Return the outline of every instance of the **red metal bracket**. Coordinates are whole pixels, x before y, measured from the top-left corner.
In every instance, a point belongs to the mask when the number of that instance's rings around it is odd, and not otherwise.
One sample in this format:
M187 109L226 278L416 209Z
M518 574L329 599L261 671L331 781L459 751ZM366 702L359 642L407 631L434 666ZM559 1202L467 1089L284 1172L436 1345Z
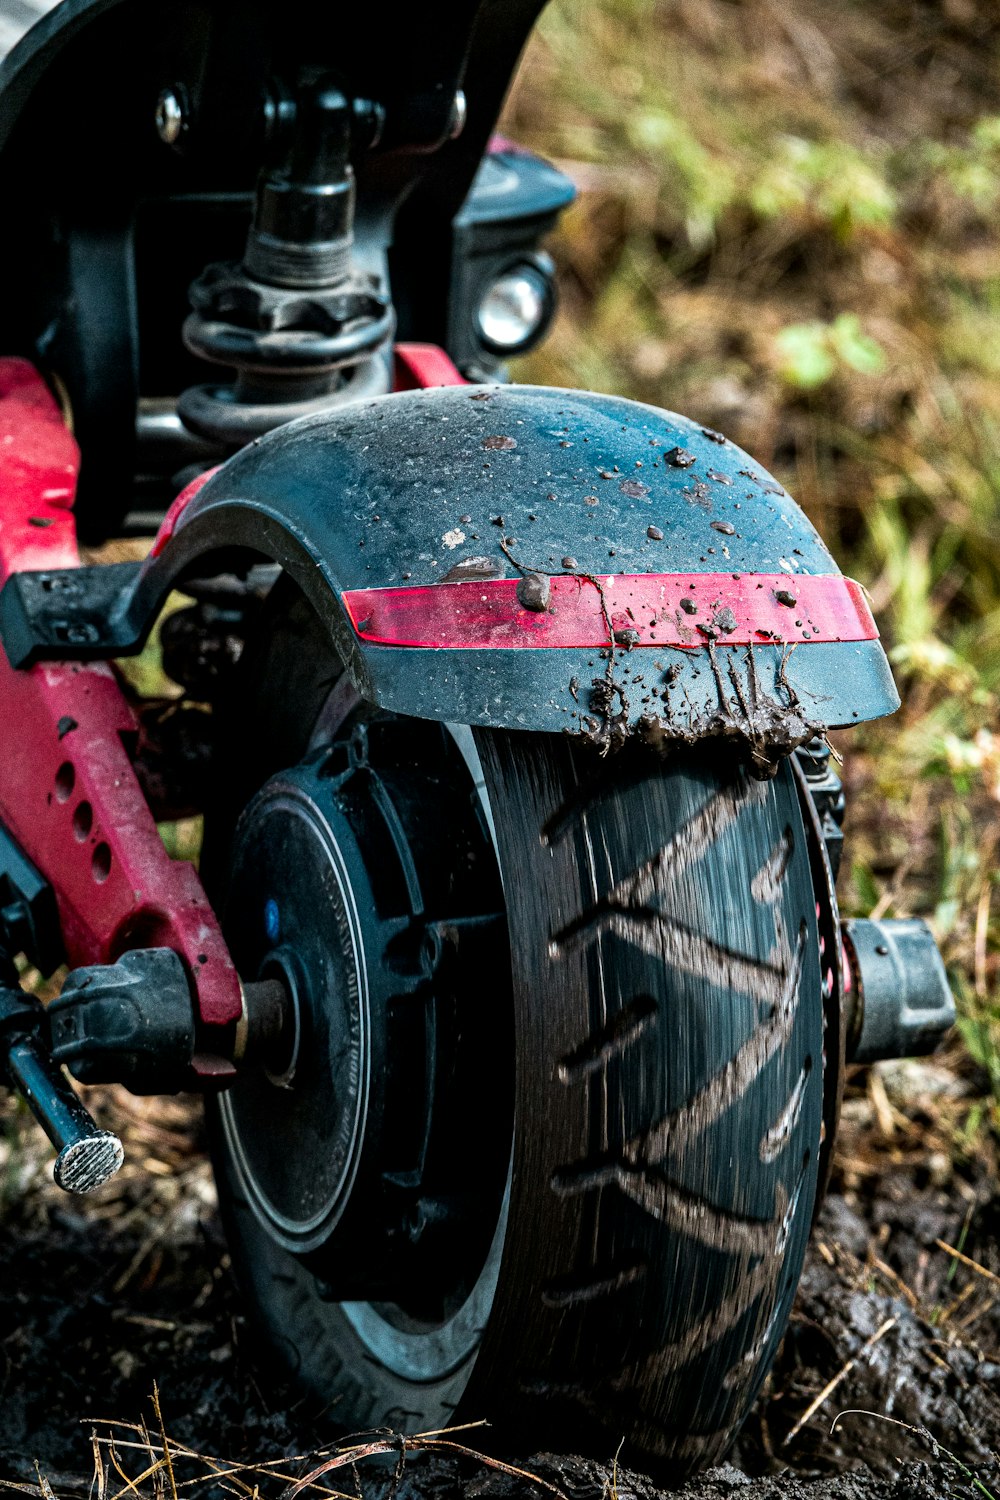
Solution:
M414 389L423 389L468 384L447 353L436 345L420 343L398 343L394 349L394 388L396 392Z
M131 947L165 946L177 951L191 976L202 1023L209 1028L227 1026L239 1019L242 1005L239 978L194 866L168 857L127 754L138 727L110 664L46 663L16 672L0 651L0 820L54 887L69 962L74 965L110 962ZM47 385L27 361L0 358L0 585L15 571L73 568L80 564L72 512L80 452ZM198 1071L219 1074L218 1061L206 1057Z

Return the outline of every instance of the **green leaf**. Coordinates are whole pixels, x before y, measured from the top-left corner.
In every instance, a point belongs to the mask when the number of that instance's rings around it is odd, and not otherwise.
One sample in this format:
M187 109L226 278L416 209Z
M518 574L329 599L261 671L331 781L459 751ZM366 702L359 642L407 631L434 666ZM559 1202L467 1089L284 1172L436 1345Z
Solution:
M859 317L852 313L842 313L834 320L830 330L831 343L838 358L853 369L863 374L877 374L885 368L886 357L883 349L875 340L862 331Z
M803 389L814 389L829 380L836 371L836 361L829 347L828 328L824 323L790 324L776 335L776 344L781 357L780 373L787 382Z

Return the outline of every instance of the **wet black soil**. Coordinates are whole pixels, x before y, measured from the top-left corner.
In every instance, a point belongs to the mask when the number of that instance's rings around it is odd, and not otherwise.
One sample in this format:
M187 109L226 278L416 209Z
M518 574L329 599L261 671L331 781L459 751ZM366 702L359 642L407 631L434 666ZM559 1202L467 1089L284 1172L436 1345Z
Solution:
M312 1456L335 1440L332 1422L306 1421L293 1392L265 1388L256 1366L216 1216L210 1173L200 1153L198 1108L184 1101L137 1101L118 1094L100 1105L127 1136L128 1164L118 1182L86 1202L65 1198L48 1182L47 1153L33 1126L5 1100L0 1112L0 1477L37 1487L39 1469L57 1496L89 1493L94 1466L92 1433L116 1434L117 1458L130 1478L147 1466L139 1433L103 1425L101 1419L157 1425L150 1392L158 1385L164 1425L174 1443L216 1459L285 1463L259 1479L262 1493L275 1495L322 1460ZM936 1183L920 1153L865 1156L865 1141L848 1127L847 1148L815 1235L788 1336L769 1382L728 1464L683 1489L685 1500L827 1500L935 1500L1000 1492L1000 1256L995 1248L1000 1217L989 1172L938 1162ZM509 1456L523 1474L511 1474L464 1456L430 1452L408 1455L399 1496L414 1500L457 1494L498 1497L552 1494L529 1474L573 1500L655 1496L652 1481L590 1461L542 1454ZM362 1494L385 1494L391 1465L384 1459L357 1466ZM357 1493L346 1468L326 1475L324 1486ZM123 1486L104 1444L101 1450L111 1495ZM938 1242L961 1248L977 1270L940 1250ZM816 1396L841 1377L814 1413L801 1422ZM162 1470L139 1488L147 1496L164 1483ZM187 1478L206 1471L205 1461L185 1460Z

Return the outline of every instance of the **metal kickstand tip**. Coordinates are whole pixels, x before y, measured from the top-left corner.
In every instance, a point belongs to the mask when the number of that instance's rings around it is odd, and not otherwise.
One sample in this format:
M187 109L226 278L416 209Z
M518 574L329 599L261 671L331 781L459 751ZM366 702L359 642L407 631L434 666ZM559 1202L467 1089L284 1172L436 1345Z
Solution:
M53 1174L56 1184L63 1190L77 1194L89 1193L102 1185L118 1172L123 1163L124 1153L122 1142L113 1133L102 1131L69 1144L60 1151L54 1164Z

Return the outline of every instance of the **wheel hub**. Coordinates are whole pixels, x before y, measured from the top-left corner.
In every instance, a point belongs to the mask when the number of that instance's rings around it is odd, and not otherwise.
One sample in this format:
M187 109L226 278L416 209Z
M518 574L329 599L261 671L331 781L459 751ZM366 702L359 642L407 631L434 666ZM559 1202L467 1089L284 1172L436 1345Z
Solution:
M462 1302L484 1266L500 1215L510 1151L511 1095L511 1004L505 916L495 855L471 777L448 734L437 726L380 718L357 722L305 764L269 780L249 806L237 829L223 926L242 975L287 997L258 1061L220 1103L223 1125L242 1188L258 1219L280 1245L308 1262L325 1294L337 1301L392 1301L414 1318L433 1318Z
M223 1101L223 1116L246 1188L256 1211L276 1238L290 1250L309 1251L326 1239L342 1215L361 1153L371 1075L371 1041L363 940L343 851L309 786L278 778L262 790L240 832L229 908L238 934L241 972L262 979L280 979L288 998L285 1024L262 1069L251 1071Z

